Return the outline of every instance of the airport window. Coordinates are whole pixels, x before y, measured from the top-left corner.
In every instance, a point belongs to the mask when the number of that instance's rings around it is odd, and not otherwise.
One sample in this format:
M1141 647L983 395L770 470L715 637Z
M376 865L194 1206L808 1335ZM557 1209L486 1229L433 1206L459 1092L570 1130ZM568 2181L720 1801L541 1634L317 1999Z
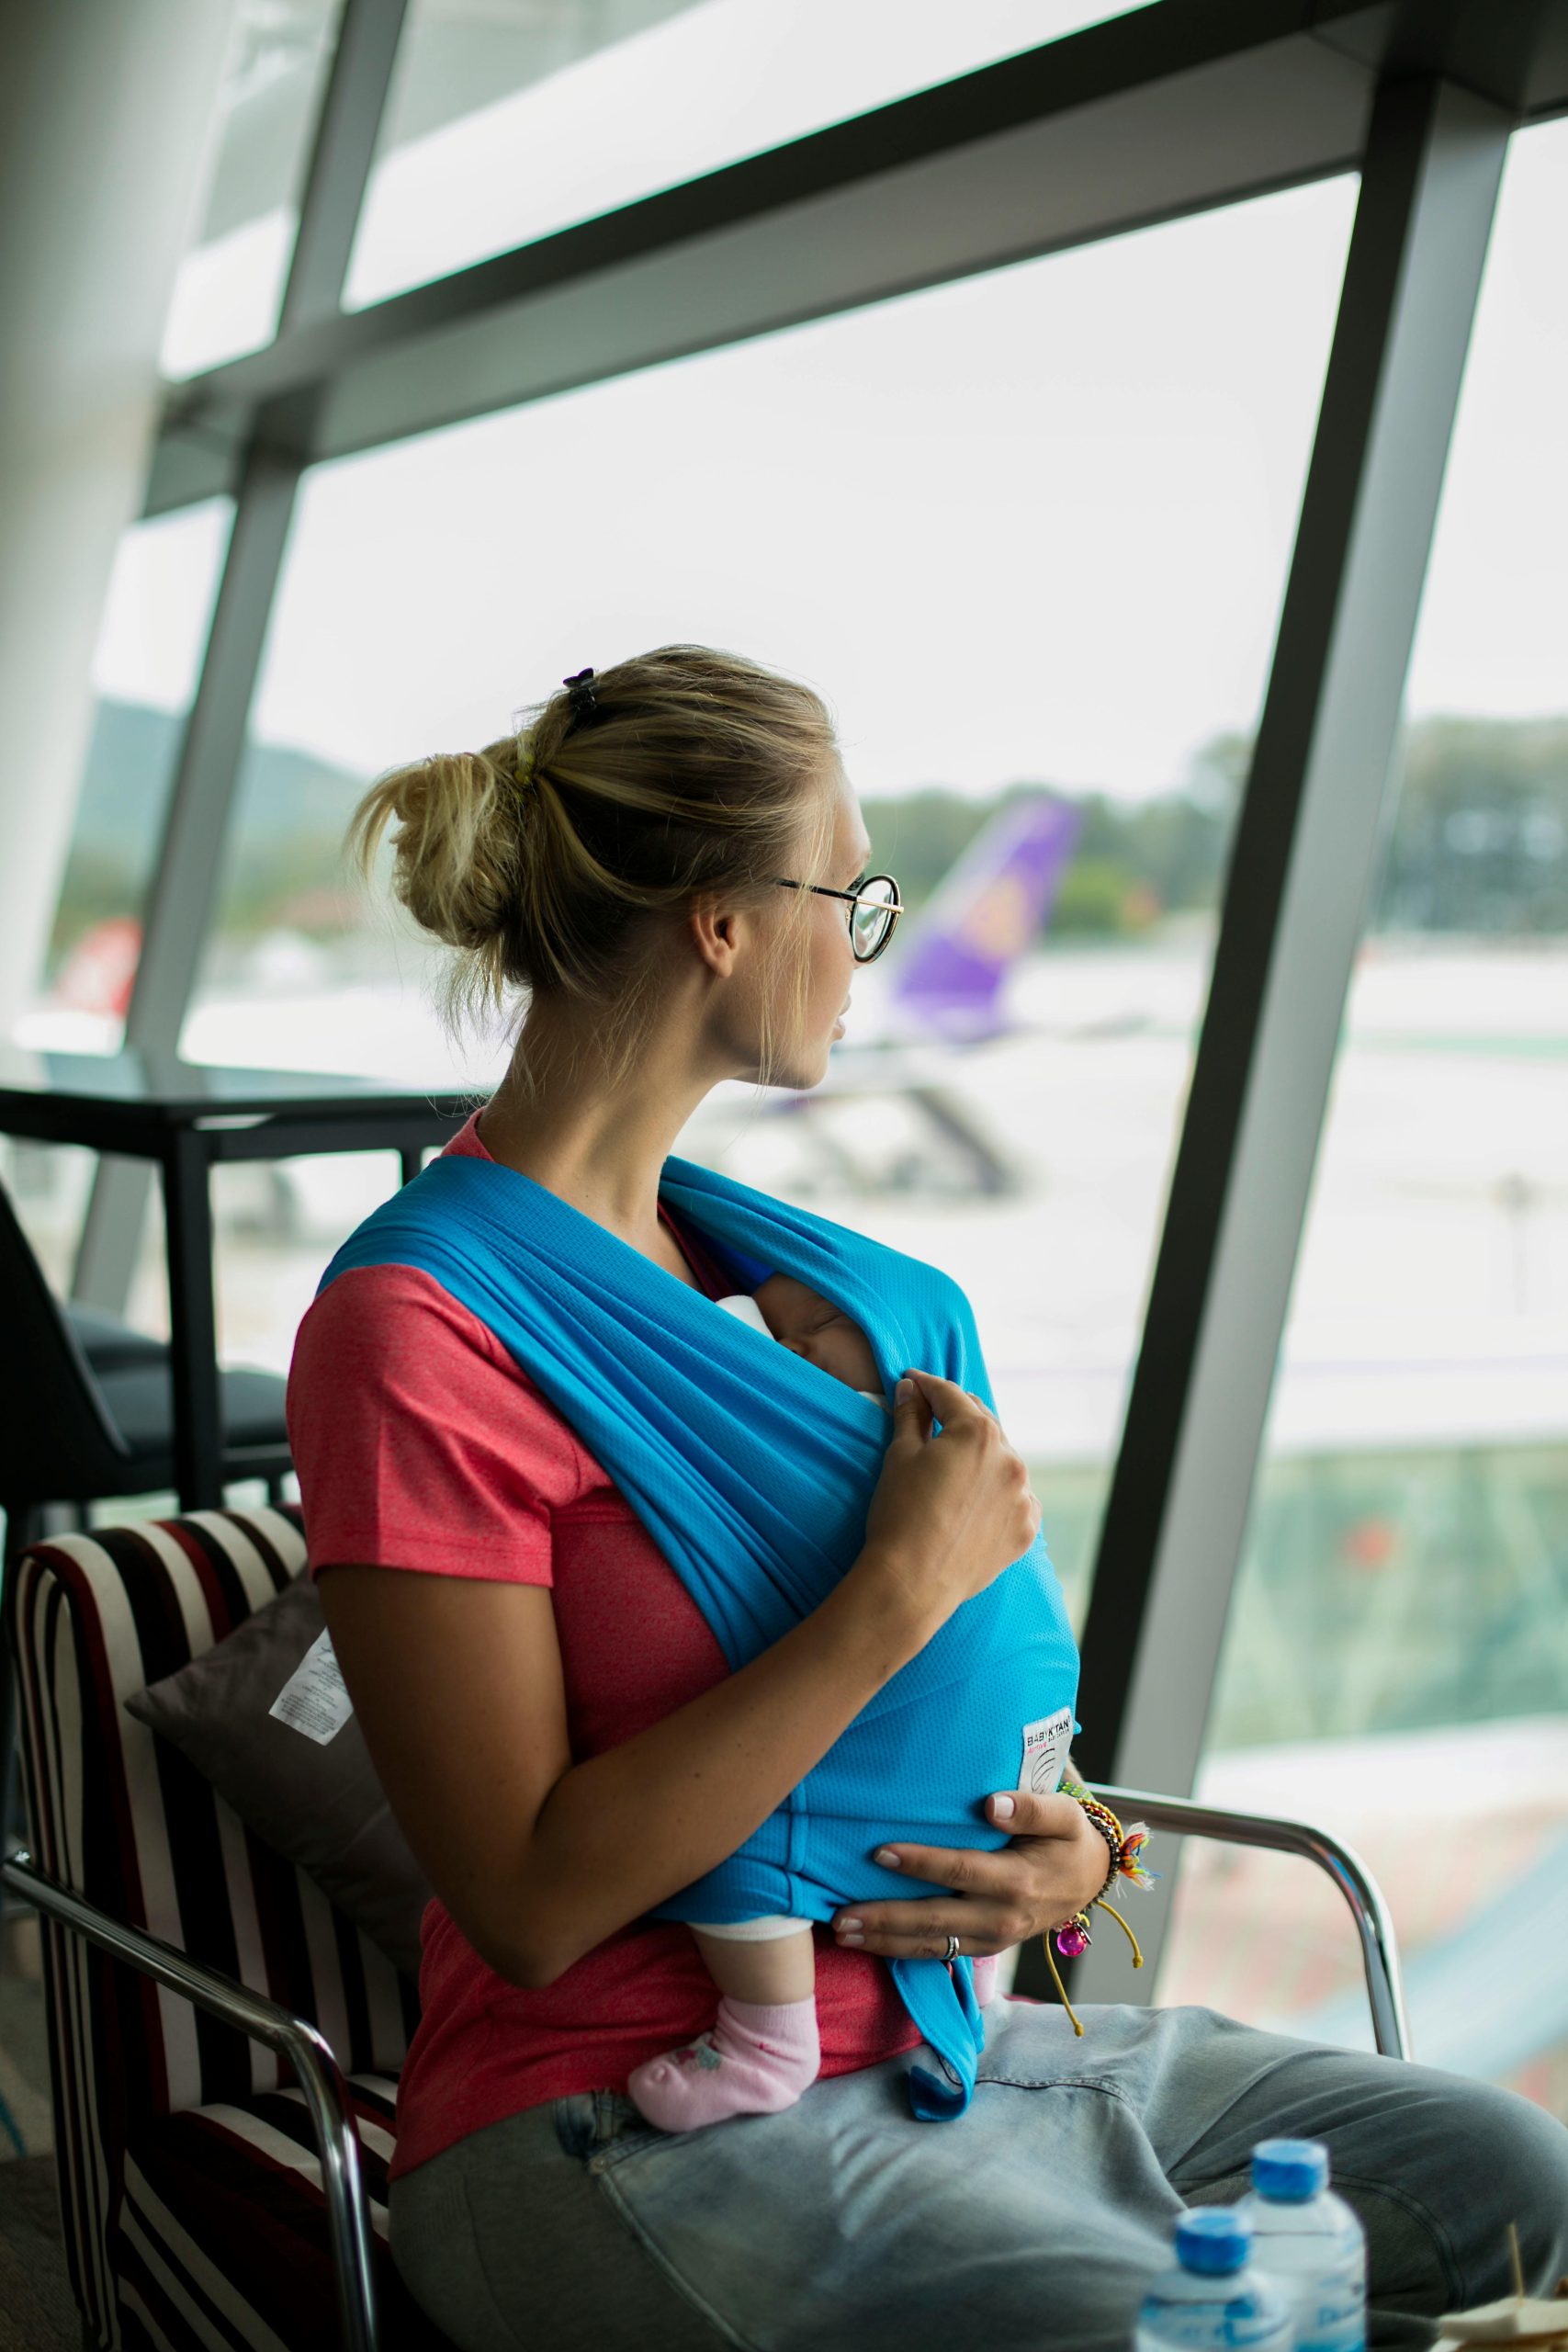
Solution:
M1131 10L1145 0L988 0L983 8L956 8L940 0L550 0L512 11L412 0L345 290L345 306L355 309L998 60Z
M239 0L213 133L212 164L196 231L178 275L165 326L160 364L167 378L185 378L263 346L274 337L293 253L299 205L324 85L338 36L343 0Z
M1568 122L1517 134L1506 167L1412 663L1384 866L1352 989L1198 1792L1218 1804L1304 1815L1349 1840L1383 1884L1405 1956L1416 2057L1506 2083L1568 2117L1568 2004L1547 1920L1568 1887L1568 1135L1562 1080L1568 1051L1568 706L1564 706L1562 547L1568 539L1568 301L1561 269L1561 225L1568 201ZM1344 1909L1295 1864L1192 1849L1185 1860L1158 1993L1313 2037L1357 2039L1356 1958Z
M112 1051L118 1047L140 944L143 901L152 878L186 719L194 698L232 518L232 502L221 498L129 527L121 536L100 622L93 673L96 706L39 1003L17 1024L20 1042L63 1050Z
M230 500L215 500L155 521L136 523L122 534L107 593L95 653L92 682L96 698L70 846L38 1000L14 1024L17 1043L43 1049L94 1053L118 1050L141 946L143 904L154 867L185 721L194 696L233 513ZM0 1143L0 1172L34 1250L57 1290L67 1291L96 1156L85 1149L6 1139ZM156 1328L164 1313L151 1268L139 1284L137 1306Z
M676 639L728 645L811 680L833 703L879 869L899 876L910 908L886 956L859 975L827 1087L801 1117L740 1086L722 1088L680 1148L946 1265L974 1300L1002 1417L1030 1459L1055 1563L1079 1600L1117 1441L1201 1016L1244 737L1260 706L1337 300L1356 184L1340 178L987 275L535 404L318 470L304 484L259 688L220 915L185 1041L197 1057L449 1075L450 1057L422 990L433 962L404 924L350 892L337 858L344 823L369 776L433 748L481 742L567 673ZM281 1363L327 1254L391 1180L384 1168L257 1174L245 1234L225 1232L226 1331L248 1361ZM931 936L960 924L984 942L983 969L958 992L921 981ZM1021 834L1055 828L1025 888ZM478 1084L501 1067L495 1040L463 1065ZM903 1042L891 1057L868 1050L883 1030Z

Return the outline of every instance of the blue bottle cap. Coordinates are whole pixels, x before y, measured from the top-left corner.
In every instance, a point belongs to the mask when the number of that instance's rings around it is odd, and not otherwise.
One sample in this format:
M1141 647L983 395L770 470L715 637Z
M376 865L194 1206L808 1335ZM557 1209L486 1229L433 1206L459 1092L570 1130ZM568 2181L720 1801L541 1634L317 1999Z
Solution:
M1234 2208L1219 2206L1193 2208L1179 2220L1176 2229L1176 2253L1183 2269L1209 2275L1231 2275L1244 2267L1251 2249L1252 2231L1247 2217Z
M1280 2201L1307 2201L1325 2188L1328 2178L1328 2154L1325 2144L1312 2141L1278 2138L1258 2143L1253 2150L1251 2172L1254 2189L1261 2196Z

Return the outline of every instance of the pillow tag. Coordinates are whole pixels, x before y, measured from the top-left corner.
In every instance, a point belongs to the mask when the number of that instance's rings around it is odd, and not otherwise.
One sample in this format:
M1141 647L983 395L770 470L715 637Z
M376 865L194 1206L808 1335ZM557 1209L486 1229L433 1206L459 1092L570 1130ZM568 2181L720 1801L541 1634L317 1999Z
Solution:
M354 1712L327 1631L323 1628L269 1709L268 1713L322 1746L330 1743Z
M1073 1713L1070 1707L1063 1707L1051 1716L1023 1726L1023 1755L1018 1788L1042 1793L1055 1793L1065 1764L1073 1728Z

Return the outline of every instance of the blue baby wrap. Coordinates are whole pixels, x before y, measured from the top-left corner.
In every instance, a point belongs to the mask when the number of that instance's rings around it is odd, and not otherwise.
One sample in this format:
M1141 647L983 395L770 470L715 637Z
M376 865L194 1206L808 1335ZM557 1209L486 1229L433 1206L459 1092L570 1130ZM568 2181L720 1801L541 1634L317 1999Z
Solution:
M891 1426L878 1404L751 1327L525 1174L477 1156L445 1155L370 1215L331 1260L321 1288L349 1269L392 1263L423 1270L494 1333L617 1484L703 1612L735 1672L821 1603L859 1554ZM986 1796L1019 1785L1026 1727L1074 1704L1078 1660L1058 1581L1039 1535L1027 1552L963 1605L866 1705L772 1815L727 1860L645 1915L699 1924L779 1913L826 1922L848 1903L942 1894L942 1889L876 1866L871 1856L883 1840L998 1849L1010 1835L985 1818ZM887 1400L906 1367L936 1372L994 1405L969 1299L940 1269L673 1154L663 1161L660 1193L750 1280L786 1272L843 1309L867 1335ZM898 1994L951 2081L911 2068L910 2105L921 2120L948 2120L967 2107L985 2036L969 1958L891 1960Z

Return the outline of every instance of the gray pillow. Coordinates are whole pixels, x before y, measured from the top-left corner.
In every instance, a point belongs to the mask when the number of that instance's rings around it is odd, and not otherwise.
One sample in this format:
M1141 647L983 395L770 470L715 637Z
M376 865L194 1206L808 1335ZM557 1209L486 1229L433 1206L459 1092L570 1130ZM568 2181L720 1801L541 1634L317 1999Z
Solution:
M385 1799L356 1717L351 1714L323 1745L268 1713L274 1701L325 1628L319 1597L307 1571L203 1656L124 1701L129 1712L176 1746L254 1833L287 1860L303 1869L400 1969L417 1979L420 1961L420 1921L431 1891Z

